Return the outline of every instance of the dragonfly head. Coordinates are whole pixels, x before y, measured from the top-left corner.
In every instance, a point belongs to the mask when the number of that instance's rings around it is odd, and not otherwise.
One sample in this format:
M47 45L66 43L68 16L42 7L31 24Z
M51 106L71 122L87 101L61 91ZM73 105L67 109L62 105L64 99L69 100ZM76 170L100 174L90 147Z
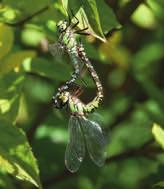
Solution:
M69 99L69 92L65 92L67 91L60 93L59 93L55 96L53 96L52 100L55 107L55 108L60 109L64 107L67 103Z
M57 23L57 28L60 33L64 32L67 28L68 26L68 21L66 20L62 20Z

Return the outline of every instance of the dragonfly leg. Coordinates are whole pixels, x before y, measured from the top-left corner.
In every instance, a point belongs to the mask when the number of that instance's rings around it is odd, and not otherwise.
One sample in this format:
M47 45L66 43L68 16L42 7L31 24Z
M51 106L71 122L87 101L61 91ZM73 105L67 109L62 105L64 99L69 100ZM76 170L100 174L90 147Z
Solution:
M88 30L88 27L85 27L85 28L78 30L74 31L77 33L78 32L82 32Z
M78 97L83 93L83 89L80 85L79 88L75 91L74 95L77 97Z
M73 14L74 16L73 11L73 10L68 7L68 12L67 10L68 18L68 24L70 27L71 23L71 18ZM71 13L70 14L70 12L71 12Z
M77 91L80 87L80 85L76 83L70 83L70 87L76 87L76 89Z
M82 35L90 35L90 33L84 32L76 32L77 34Z
M82 35L91 35L88 33L83 31L89 30L88 29L88 27L85 27L85 28L78 30L75 31L75 33Z
M80 30L75 31L75 33L82 35L88 35L90 34L82 31L86 31L88 28L89 27L86 27ZM77 22L72 26L72 29L76 27L79 23L79 19L75 16L72 9L71 8L71 13L73 17L74 18L75 18Z
M79 21L77 21L72 27L72 29L76 27L79 23Z
M71 24L71 17L68 13L68 26L72 25Z
M75 31L77 34L84 35L89 35L89 33L85 32L84 31L88 30L88 26L86 27L85 28L84 17L82 15L82 19L83 29L82 29Z
M72 26L72 29L76 27L79 23L79 19L75 16L72 9L71 8L71 13L74 19L75 18L76 19L76 23Z
M82 83L87 87L87 84L85 80L81 78Z

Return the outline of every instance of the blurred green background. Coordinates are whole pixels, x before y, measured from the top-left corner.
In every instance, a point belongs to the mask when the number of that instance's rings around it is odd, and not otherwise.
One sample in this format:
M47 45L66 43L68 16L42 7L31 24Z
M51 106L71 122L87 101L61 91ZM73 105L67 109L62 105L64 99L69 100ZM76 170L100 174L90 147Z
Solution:
M162 128L164 124L164 16L164 0L158 0L57 0L14 0L0 0L0 7L0 189L32 189L36 187L47 189L137 189L164 188L164 155L162 149L164 145L164 132ZM58 86L71 77L72 66L67 54L60 56L53 57L48 50L48 44L57 42L56 24L59 20L67 18L67 13L71 8L80 20L85 17L91 36L81 36L85 49L103 84L105 97L103 103L97 111L95 116L100 122L108 142L107 149L107 159L103 168L96 167L87 156L81 166L79 171L74 174L69 173L64 166L64 155L68 137L67 127L70 114L65 110L54 110L51 99ZM85 89L81 99L87 103L94 97L96 89L87 71L83 78L87 86L79 79L78 83ZM152 127L155 122L154 128L152 134Z

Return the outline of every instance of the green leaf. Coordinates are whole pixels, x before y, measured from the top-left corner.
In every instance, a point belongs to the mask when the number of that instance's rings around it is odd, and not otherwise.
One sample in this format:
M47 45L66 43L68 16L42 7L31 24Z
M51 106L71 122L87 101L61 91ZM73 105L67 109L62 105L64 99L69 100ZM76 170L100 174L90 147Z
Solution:
M155 186L164 187L164 181L160 181L162 182L159 182L153 186Z
M101 26L99 15L96 2L95 0L83 0L84 6L84 10L86 10L87 17L89 20L91 24L91 25L96 33L97 34L101 37L104 42L106 41Z
M16 188L12 182L12 179L8 176L10 175L8 175L2 171L0 171L0 188L7 189L16 189Z
M2 76L2 78L0 75L0 98L2 99L6 99L7 97L7 99L11 98L21 90L22 84L23 79L24 81L24 76L18 73L14 72L10 72L7 74Z
M21 39L22 37L22 42L26 44L27 45L34 46L34 47L38 46L41 42L41 41L45 39L45 35L41 30L40 32L40 28L34 28L33 25L30 25L26 27L22 32Z
M45 59L41 58L36 58L34 59L33 60L31 65L31 69L32 71L37 73L43 76L47 76L46 77L54 79L59 81L63 81L67 80L70 76L70 68L67 63L63 62L60 63L51 61L51 62ZM51 59L53 60L53 56ZM62 73L61 75L61 71L62 69Z
M17 73L13 72L11 74L11 72L1 77L0 78L0 118L6 119L7 120L13 122L17 119L16 118L18 112L20 99L20 95L22 90L22 84L24 80L24 76L21 75Z
M9 110L11 105L9 101L10 100L4 99L0 99L0 109L1 113L4 113Z
M157 102L163 111L164 111L164 107L163 94L161 90L155 85L155 82L150 81L152 80L145 79L143 80L138 80L140 83L143 89L148 96Z
M17 94L10 99L0 99L0 118L2 118L6 120L10 120L11 122L15 122L16 118L16 117L18 113L19 106L20 94Z
M18 19L22 19L26 17L31 15L32 13L36 12L41 9L50 4L51 0L40 0L38 1L36 0L35 3L36 6L34 6L34 1L32 0L26 1L14 0L16 1L10 0L4 0L3 3L4 7L5 5L10 7L11 7L11 8L16 10L17 14L20 18Z
M146 2L148 6L158 18L163 17L164 3L164 1L162 0L157 0L159 1L155 0L147 0Z
M102 0L100 1L101 0L96 0L97 6L99 12L101 24L102 28L104 33L106 33L113 29L114 28L120 28L121 26L116 17L112 9Z
M12 28L1 23L0 24L0 59L3 59L1 58L8 54L11 49L13 45L14 37ZM0 69L1 71L1 67Z
M157 67L157 63L163 56L164 55L163 50L163 44L158 42L153 42L155 43L149 43L149 44L142 47L133 57L133 67L134 73L138 79L143 79L148 78L152 79L153 72L156 68Z
M104 43L106 40L102 30L100 21L99 14L97 8L96 1L94 0L86 0L78 1L74 0L70 1L66 0L62 0L63 6L65 10L68 14L72 14L70 12L71 9L76 15L76 16L79 20L80 21L79 25L78 25L80 29L84 29L84 28L88 27L88 32L95 37L103 41Z
M155 20L155 18L151 9L147 6L143 4L141 4L137 9L132 16L132 20L138 25L145 28L151 28L155 26L156 25Z
M18 68L19 71L19 67L23 62L26 58L32 58L36 56L36 52L35 51L25 50L24 51L20 51L15 53L10 54L9 56L2 60L4 61L0 63L0 74L5 74L11 71L15 68Z
M1 170L11 174L19 179L27 181L33 184L41 189L41 187L39 175L39 171L37 163L35 158L32 152L31 148L23 131L13 126L7 122L0 120L0 131L1 135L0 140L0 164Z
M152 130L152 132L156 140L162 147L163 149L164 147L164 131L158 124L154 124Z
M32 75L28 74L23 84L23 88L25 93L28 97L28 98L37 100L39 102L45 103L49 103L52 96L54 90L54 86L52 84L50 80L46 79L45 78L38 75Z

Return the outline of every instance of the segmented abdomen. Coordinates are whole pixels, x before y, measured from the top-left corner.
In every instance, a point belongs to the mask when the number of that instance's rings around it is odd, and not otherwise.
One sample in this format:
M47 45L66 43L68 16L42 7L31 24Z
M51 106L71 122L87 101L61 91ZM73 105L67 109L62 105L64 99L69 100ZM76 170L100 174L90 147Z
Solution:
M97 94L95 98L89 103L85 105L83 105L83 111L87 113L94 111L99 105L103 98L103 88L100 80L94 68L91 63L87 57L83 47L82 44L81 44L78 49L78 54L83 62L85 62L85 64L88 69L89 73L90 73L95 84L97 88Z
M69 87L69 86L74 83L79 76L80 74L80 69L79 58L77 48L77 44L75 36L73 32L74 31L69 30L69 28L68 28L65 34L61 34L60 38L62 46L66 50L69 55L71 59L73 64L74 72L72 73L71 78L62 85L62 86L58 88L58 92L54 95L52 99L53 99L54 104L56 104L61 93L62 92L70 88Z

